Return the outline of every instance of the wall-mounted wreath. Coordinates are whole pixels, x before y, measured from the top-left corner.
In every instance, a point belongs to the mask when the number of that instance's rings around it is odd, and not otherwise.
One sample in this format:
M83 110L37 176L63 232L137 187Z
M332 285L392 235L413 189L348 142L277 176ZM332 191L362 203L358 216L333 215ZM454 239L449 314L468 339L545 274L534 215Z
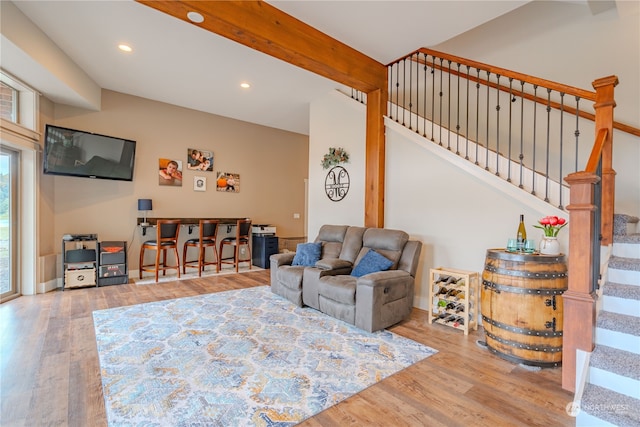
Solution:
M328 153L324 155L322 161L321 166L322 164L323 169L327 169L337 165L341 163L345 163L349 161L349 155L343 148L339 147L335 148L331 147Z

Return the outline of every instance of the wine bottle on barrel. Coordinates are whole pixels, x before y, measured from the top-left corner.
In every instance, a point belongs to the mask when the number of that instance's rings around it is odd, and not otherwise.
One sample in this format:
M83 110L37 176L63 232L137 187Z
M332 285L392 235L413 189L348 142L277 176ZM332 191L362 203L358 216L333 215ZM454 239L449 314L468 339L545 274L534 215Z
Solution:
M519 251L523 251L524 249L524 243L526 240L527 236L525 227L524 222L524 216L525 215L521 214L516 236L517 238L517 250Z

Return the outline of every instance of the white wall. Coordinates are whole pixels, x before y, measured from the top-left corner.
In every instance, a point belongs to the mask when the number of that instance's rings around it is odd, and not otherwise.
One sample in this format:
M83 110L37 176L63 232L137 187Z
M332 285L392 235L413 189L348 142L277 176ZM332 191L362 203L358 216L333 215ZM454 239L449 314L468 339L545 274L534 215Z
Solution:
M310 104L309 178L308 219L307 235L309 240L314 240L321 225L329 223L333 224L364 225L364 197L365 145L366 128L364 119L366 112L365 106L338 92L332 92ZM341 165L346 169L350 177L350 188L344 199L338 202L331 201L324 192L324 185L326 176L330 169L323 169L321 164L324 154L328 153L330 147L343 147L350 156L350 161Z
M404 230L413 238L424 243L417 278L415 306L428 309L428 287L429 269L439 267L482 272L487 249L505 247L507 239L515 236L520 214L524 214L529 237L539 241L543 231L533 228L538 218L559 212L529 194L516 196L511 192L503 193L501 178L474 166L467 170L457 166L460 157L400 126L387 125L386 133L385 227ZM339 224L362 225L364 216L364 125L367 114L358 102L336 92L312 103L312 135L310 139L309 238L314 239L321 224ZM351 154L351 164L347 165L353 184L357 183L358 198L338 202L332 202L325 196L323 186L326 173L318 163L332 141L341 141ZM562 252L567 250L568 228L559 235ZM315 129L327 132L320 138L316 138ZM523 193L508 183L516 192ZM338 138L340 132L344 139L331 139ZM438 155L430 150L440 150Z

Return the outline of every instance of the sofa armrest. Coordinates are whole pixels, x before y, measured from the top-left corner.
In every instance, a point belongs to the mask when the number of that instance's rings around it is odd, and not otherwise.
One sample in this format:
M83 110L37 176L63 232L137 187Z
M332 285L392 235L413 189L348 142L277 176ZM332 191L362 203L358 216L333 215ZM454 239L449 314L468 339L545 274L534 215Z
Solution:
M280 266L285 265L291 265L295 256L295 252L290 252L286 253L280 253L274 254L270 256L270 269L276 269Z
M413 305L415 280L408 272L401 270L390 270L368 274L359 278L357 282L356 299L356 318L355 323L357 327L372 332L392 325L406 318L411 312Z
M350 269L346 274L349 274L351 269L353 265L350 261L344 260L337 258L328 258L326 259L321 259L315 263L315 267L324 270L337 270ZM335 273L338 274L343 274L345 273Z
M280 253L274 254L270 256L270 272L271 284L272 286L277 285L277 272L279 267L286 265L291 265L295 256L295 252L290 252L286 253Z
M360 277L357 283L358 287L361 286L377 287L384 286L393 286L396 281L402 282L407 279L413 279L408 272L401 270L387 270L367 274Z

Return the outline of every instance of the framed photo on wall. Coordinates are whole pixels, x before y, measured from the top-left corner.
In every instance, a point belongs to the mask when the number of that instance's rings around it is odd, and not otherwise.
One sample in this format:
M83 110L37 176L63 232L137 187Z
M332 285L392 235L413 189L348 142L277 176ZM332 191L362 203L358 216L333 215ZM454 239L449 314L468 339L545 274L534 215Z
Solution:
M236 173L221 172L217 172L216 185L217 191L228 192L239 193L240 189L240 175Z
M195 176L193 180L193 187L194 191L206 191L207 179L206 177L199 176Z
M178 160L167 159L165 158L159 158L159 185L170 186L182 186L182 162Z
M213 164L214 158L213 153L214 152L200 149L189 148L187 155L187 168L190 170L200 171L204 171L213 172Z

